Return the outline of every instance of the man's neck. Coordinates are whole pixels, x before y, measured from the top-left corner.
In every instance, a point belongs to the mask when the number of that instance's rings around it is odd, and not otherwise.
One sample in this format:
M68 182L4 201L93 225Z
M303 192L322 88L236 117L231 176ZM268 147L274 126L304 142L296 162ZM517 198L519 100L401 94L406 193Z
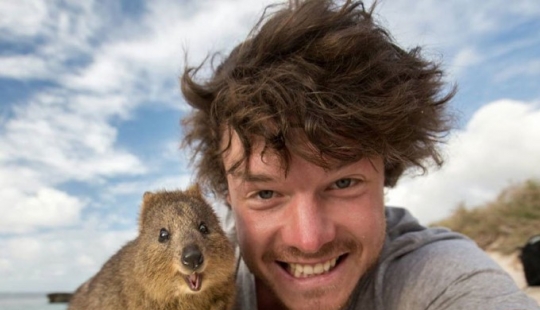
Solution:
M273 291L267 286L263 282L256 278L255 280L256 292L257 302L257 306L258 310L285 310L287 309L275 295Z

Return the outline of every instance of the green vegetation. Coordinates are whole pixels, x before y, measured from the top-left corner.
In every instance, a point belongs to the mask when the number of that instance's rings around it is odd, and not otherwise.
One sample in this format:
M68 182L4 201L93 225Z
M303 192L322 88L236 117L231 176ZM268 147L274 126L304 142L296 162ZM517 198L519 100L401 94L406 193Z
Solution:
M431 226L443 226L464 234L476 241L483 250L497 251L508 255L525 244L529 237L540 233L540 181L530 180L523 183L511 186L502 191L500 195L493 201L474 208L469 208L462 204L457 207L449 218L432 224Z

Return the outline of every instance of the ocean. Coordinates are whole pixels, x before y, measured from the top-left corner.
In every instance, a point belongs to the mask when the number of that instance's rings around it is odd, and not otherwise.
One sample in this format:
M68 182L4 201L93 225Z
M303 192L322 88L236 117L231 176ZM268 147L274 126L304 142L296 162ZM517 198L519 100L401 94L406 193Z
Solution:
M67 310L67 303L58 303L50 304L46 295L46 293L0 293L0 310Z

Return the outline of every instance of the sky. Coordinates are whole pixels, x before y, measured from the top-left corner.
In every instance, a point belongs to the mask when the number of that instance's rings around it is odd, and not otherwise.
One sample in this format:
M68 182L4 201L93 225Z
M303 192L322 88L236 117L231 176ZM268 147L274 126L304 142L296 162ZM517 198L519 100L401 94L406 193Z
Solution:
M128 0L116 1L94 0L0 0L0 292L18 292L71 291L95 273L108 258L137 233L137 220L142 193L149 190L184 188L190 183L192 173L187 152L179 149L182 131L179 121L189 110L179 91L178 79L185 64L184 51L189 65L197 65L208 55L216 52L227 53L246 36L269 1L245 0ZM540 179L540 34L540 3L536 0L488 1L382 0L376 11L376 17L401 46L408 49L422 45L425 57L441 62L449 85L456 84L459 90L450 107L459 120L442 149L447 165L421 176L411 172L385 194L388 205L407 207L424 225L445 218L460 203L473 207L494 199L503 188L530 179Z

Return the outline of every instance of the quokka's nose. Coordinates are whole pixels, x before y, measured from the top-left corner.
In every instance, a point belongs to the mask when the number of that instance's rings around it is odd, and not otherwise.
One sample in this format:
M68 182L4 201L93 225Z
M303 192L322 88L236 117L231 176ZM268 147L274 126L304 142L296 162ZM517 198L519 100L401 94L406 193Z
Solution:
M194 271L197 270L204 261L204 259L203 255L197 245L190 245L185 247L182 251L181 260L182 260L182 264L187 267Z

